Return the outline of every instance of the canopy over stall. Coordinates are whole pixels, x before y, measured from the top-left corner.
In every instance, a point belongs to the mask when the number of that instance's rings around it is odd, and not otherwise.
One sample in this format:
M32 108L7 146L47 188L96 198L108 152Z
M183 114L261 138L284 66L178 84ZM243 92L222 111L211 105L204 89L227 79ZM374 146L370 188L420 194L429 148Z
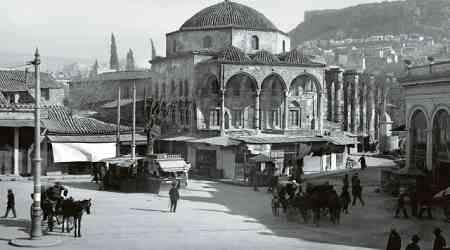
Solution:
M52 143L53 157L55 163L62 162L98 162L102 160L102 159L114 157L116 153L116 143Z

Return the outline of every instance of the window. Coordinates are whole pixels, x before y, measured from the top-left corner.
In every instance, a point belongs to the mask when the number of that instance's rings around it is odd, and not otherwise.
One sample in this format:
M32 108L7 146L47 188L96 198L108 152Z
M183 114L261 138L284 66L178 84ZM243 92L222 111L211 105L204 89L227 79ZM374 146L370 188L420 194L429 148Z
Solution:
M289 110L289 119L290 125L298 127L300 126L300 110Z
M234 85L233 88L233 96L240 96L240 89L238 85Z
M183 95L183 83L180 79L179 84L179 97L182 97Z
M162 98L165 98L166 96L166 85L167 84L163 83L162 88Z
M256 36L252 36L251 41L251 45L252 49L257 50L259 50L259 38Z
M177 47L176 49L177 43L175 39L172 41L172 50L175 54Z
M171 82L171 94L172 96L175 95L176 85L175 87L175 82L173 79Z
M180 124L184 124L185 120L185 111L181 110L179 112L180 120Z
M218 109L214 109L216 110L211 110L210 113L210 125L213 126L220 126L220 110Z
M211 48L212 46L212 38L209 36L207 36L203 38L203 48Z
M184 89L185 87L184 93L185 97L188 97L189 95L189 88L188 81L186 80L184 80Z
M49 88L41 88L41 98L44 98L45 100L49 100L50 98Z
M190 115L190 111L188 108L186 111L186 124L189 125L191 120L190 117L191 113Z
M156 83L155 88L155 97L158 98L159 96L159 83Z
M282 42L282 52L285 53L286 51L286 44L284 39Z
M173 108L171 113L171 117L172 123L176 123L176 112L175 108Z
M232 110L232 124L235 128L239 128L242 127L243 123L243 115L242 110Z
M271 110L269 120L271 126L274 127L279 127L279 111L277 110Z

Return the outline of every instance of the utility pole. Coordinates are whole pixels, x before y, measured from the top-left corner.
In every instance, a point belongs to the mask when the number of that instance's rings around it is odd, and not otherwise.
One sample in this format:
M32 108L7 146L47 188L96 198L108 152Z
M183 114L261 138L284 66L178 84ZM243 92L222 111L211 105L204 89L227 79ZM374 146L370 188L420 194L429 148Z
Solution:
M120 155L120 128L121 110L121 89L119 85L118 90L117 108L117 122L116 139L116 157L119 157Z
M137 81L133 80L133 88L132 86L133 92L133 102L132 121L132 142L131 149L132 159L134 163L134 161L136 157L135 151L136 147L135 137L136 123L136 82Z

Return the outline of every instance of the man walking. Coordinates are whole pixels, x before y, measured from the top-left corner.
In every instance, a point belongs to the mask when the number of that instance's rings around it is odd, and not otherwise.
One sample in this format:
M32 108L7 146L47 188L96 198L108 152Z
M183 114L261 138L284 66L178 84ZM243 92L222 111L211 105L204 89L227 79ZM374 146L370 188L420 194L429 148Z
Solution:
M179 196L179 192L175 182L173 182L172 185L172 187L169 192L170 200L170 212L176 212L177 202L180 197Z
M364 155L362 155L359 160L361 166L361 170L365 170L367 167L366 160Z
M354 206L356 205L356 201L358 198L360 202L363 207L365 205L363 200L362 197L362 187L357 172L352 178L352 189L353 201L352 205Z
M441 232L442 232L440 228L435 228L434 232L435 238L433 246L433 250L440 250L449 249L447 248L446 247L446 242L444 238L441 234Z
M16 218L15 201L14 193L13 192L11 189L8 189L7 202L7 208L6 212L4 216L4 218L7 218L8 215L10 210L12 210L13 216L15 218Z

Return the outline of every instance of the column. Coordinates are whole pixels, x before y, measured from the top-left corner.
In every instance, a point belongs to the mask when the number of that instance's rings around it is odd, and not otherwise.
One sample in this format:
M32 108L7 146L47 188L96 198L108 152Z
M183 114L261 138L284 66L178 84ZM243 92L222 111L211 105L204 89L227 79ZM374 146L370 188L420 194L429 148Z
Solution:
M324 101L323 101L325 94L321 92L320 94L319 92L317 103L317 112L318 114L316 119L315 126L317 129L320 135L323 135L323 130L324 112Z
M221 136L224 136L225 134L225 91L226 90L222 89L220 91L221 98L220 96L221 103L221 107L220 109L221 115L220 130Z
M366 127L367 121L367 115L366 117L367 111L367 84L368 86L367 80L365 77L360 83L360 113L359 111L360 117L360 122L359 126L361 133L366 134L367 134L367 125Z
M13 164L14 170L13 174L15 175L19 175L19 129L21 128L14 128L14 135L13 150L14 160Z
M360 86L359 80L359 76L360 75L356 74L354 76L354 90L353 94L354 106L354 124L352 125L354 133L356 133L360 132L359 130L360 118L359 120L360 114L360 107L359 102L360 98L359 93L359 84Z
M344 102L343 109L343 129L344 131L348 131L349 125L349 118L348 114L349 112L349 104L348 100L349 92L349 85L346 78L344 78L343 87L343 104Z
M429 127L426 132L427 133L426 150L426 166L429 171L432 171L433 167L432 168L433 161L432 161L433 143L432 128Z
M411 139L411 131L409 125L409 121L406 121L406 129L407 133L406 138L406 143L405 156L406 158L405 167L410 168L411 166L410 161L411 163L411 158L410 160L411 154L411 146L410 144L412 140Z
M284 102L283 123L283 130L286 131L288 127L288 92L286 89L284 92Z
M334 121L335 119L335 106L336 104L335 99L336 95L335 86L335 81L331 82L330 91L329 89L330 95L329 93L330 98L328 100L328 104L329 108L328 112L330 113L330 117L329 121Z
M255 128L257 131L258 133L260 130L260 92L259 88L256 92L255 99Z
M375 76L371 75L370 78L369 83L368 104L368 130L369 136L373 139L375 139L375 110L376 112L375 105L375 97L376 81Z
M335 103L335 117L334 115L335 120L334 120L336 123L343 124L344 118L343 114L344 110L344 85L342 79L342 71L337 71L336 73L335 88L335 99L334 97Z

